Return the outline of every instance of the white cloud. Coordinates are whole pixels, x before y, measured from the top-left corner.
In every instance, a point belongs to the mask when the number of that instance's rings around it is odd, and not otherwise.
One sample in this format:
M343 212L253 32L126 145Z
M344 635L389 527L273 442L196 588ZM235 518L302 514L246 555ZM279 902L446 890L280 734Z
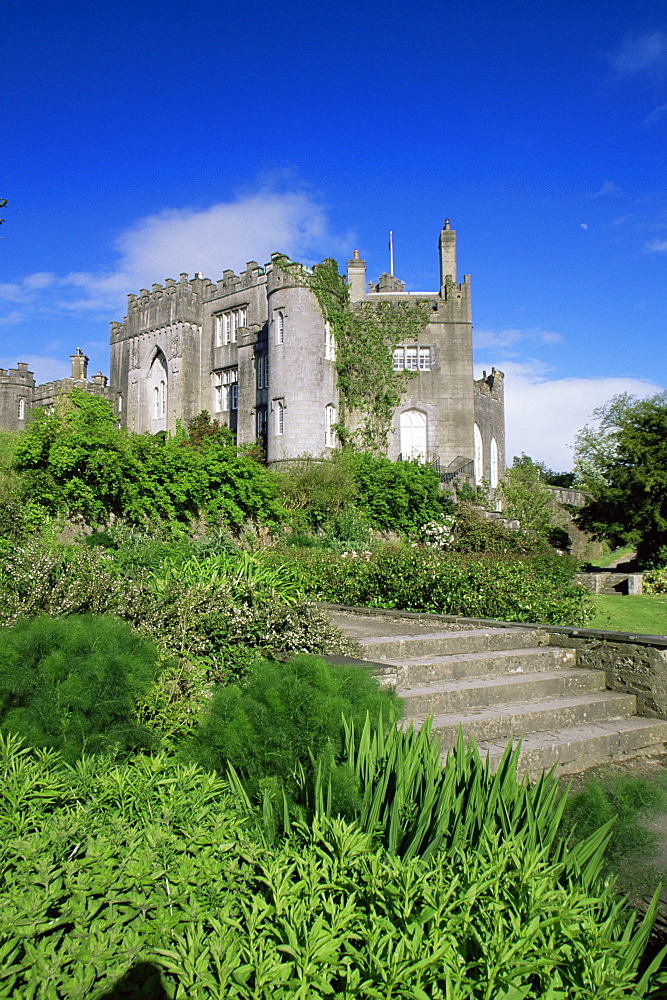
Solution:
M608 56L610 65L616 74L621 77L634 76L660 77L667 66L667 33L663 31L637 33L626 36L619 48Z
M47 272L38 272L15 283L0 285L0 301L19 303L41 313L91 313L108 319L124 315L127 294L186 272L191 275L198 271L214 280L219 278L223 269L243 270L247 261L252 259L264 264L276 250L309 262L328 252L346 250L352 238L342 240L330 234L326 214L321 204L308 192L296 191L279 193L266 189L202 209L170 208L140 219L120 234L114 242L119 258L111 270L74 272L58 276Z
M68 362L50 357L30 354L22 354L17 358L0 358L0 367L5 369L16 368L17 360L27 363L29 371L34 372L36 384L41 384L71 375L71 368Z
M651 126L658 123L667 113L667 103L663 103L652 110L645 118L642 125Z
M609 195L617 195L622 193L622 189L612 181L606 178L599 190L592 195L593 198L603 197Z
M645 249L647 253L660 253L667 252L667 239L654 239L647 244Z
M572 447L575 435L591 418L592 411L615 395L625 392L642 398L662 391L663 387L649 381L633 377L604 376L597 378L572 377L559 379L549 378L544 366L537 362L525 364L508 361L496 365L505 373L506 445L507 462L511 464L513 456L523 452L559 471L570 469L573 463Z
M538 327L521 329L515 328L504 328L500 330L484 329L479 330L475 329L474 336L475 348L493 348L508 349L520 344L540 344L549 346L565 341L560 333L544 330Z

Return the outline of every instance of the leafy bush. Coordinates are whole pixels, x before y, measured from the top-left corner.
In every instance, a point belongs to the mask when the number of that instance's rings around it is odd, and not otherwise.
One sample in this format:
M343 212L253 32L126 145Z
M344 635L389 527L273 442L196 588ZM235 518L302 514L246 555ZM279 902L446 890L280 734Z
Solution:
M128 625L114 618L87 615L56 619L41 616L0 630L0 726L3 731L19 734L30 746L58 748L66 759L73 760L86 753L138 745L147 741L148 733L137 724L135 714L136 702L150 687L156 674L158 655L156 647L133 632Z
M258 663L240 685L229 685L215 690L199 733L198 745L204 761L222 771L231 764L256 792L263 779L277 777L290 796L298 800L312 783L312 767L324 757L333 762L340 757L343 739L343 716L361 726L368 714L373 729L379 724L383 711L385 720L392 722L399 716L401 704L393 693L380 688L368 669L356 664L334 666L317 657L301 654L284 663L269 661Z
M288 463L278 472L274 473L283 505L288 512L290 525L297 531L318 529L328 520L355 503L357 490L353 475L338 453L332 460L316 460L307 455Z
M471 553L487 552L492 553L499 553L513 552L522 554L533 552L540 547L538 540L521 531L509 530L493 518L486 518L470 503L460 502L456 507L454 514L454 539L450 547L452 551Z
M199 518L240 528L249 518L271 523L281 519L283 511L277 501L275 484L268 470L237 449L228 430L210 422L207 413L194 420L191 433L169 436L132 434L118 428L110 404L82 390L75 389L50 413L40 408L16 446L15 467L21 474L22 496L37 502L51 513L79 517L91 524L105 523L117 516L139 524L160 521L177 531Z
M357 491L356 506L376 531L416 537L424 524L444 513L450 513L452 509L451 501L440 492L439 474L430 466L416 462L394 462L367 452L362 453L350 451L344 453L343 459L353 477Z
M651 570L644 573L643 578L643 591L647 594L663 594L667 593L667 568L660 570Z
M320 599L357 606L372 606L503 620L583 626L592 616L592 601L583 589L570 586L577 564L573 559L548 552L523 557L514 555L440 553L428 548L395 545L368 552L357 558L343 558L329 551L309 549L267 553L266 560L292 558L300 572L306 592Z
M203 1000L309 1000L325 996L376 999L537 1000L640 1000L661 995L666 982L652 970L640 981L637 971L652 917L640 924L608 886L595 882L595 863L564 878L564 862L552 862L542 848L526 849L491 832L473 852L460 845L429 858L398 858L348 822L320 817L272 848L257 841L234 788L215 775L160 754L111 767L102 758L82 761L64 777L53 754L34 758L1 741L0 864L4 873L0 893L1 998L76 999L120 995L119 979L127 985L153 967L155 995ZM530 821L539 836L549 826L542 817ZM464 815L468 804L464 791L455 809Z

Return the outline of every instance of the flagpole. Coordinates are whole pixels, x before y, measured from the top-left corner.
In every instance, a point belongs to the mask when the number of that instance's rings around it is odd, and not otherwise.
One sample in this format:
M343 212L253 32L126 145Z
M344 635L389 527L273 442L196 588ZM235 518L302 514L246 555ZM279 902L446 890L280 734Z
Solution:
M389 240L390 262L390 272L391 276L394 276L394 262L393 239L393 231L389 231Z

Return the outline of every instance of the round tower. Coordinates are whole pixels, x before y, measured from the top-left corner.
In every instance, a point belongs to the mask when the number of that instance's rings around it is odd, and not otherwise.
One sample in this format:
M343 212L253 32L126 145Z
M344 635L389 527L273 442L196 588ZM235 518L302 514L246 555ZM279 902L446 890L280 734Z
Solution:
M275 255L267 278L269 379L267 423L267 460L271 463L292 460L306 454L319 458L330 455L335 443L331 427L338 420L338 403L335 360L328 329L316 297L309 289L299 271L280 268L280 257Z

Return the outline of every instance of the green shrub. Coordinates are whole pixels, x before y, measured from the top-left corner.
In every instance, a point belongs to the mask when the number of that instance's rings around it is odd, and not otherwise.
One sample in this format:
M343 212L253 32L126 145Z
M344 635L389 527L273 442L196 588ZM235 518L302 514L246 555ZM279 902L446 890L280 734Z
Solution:
M395 545L359 554L351 553L341 556L329 551L310 549L269 553L265 558L279 560L291 558L297 566L307 593L319 599L356 606L371 606L522 622L541 622L563 625L584 625L593 615L592 601L586 592L570 584L578 563L566 556L558 556L550 550L528 556L487 554L441 553L424 547Z
M493 518L486 518L470 504L462 502L456 505L454 516L454 540L449 548L453 551L468 553L492 553L501 554L509 552L523 554L534 552L539 546L538 540L521 531L509 530Z
M343 716L361 726L368 713L373 728L378 725L381 715L391 723L400 715L401 704L393 693L380 687L368 669L357 664L332 666L316 656L300 654L284 663L266 660L254 666L242 683L220 687L215 690L198 735L198 748L203 760L224 773L228 764L232 765L255 793L264 779L277 778L291 798L298 800L311 788L314 761L325 758L332 762L340 757L343 741Z
M641 893L654 891L659 877L657 871L645 863L659 851L659 836L641 823L642 818L656 811L663 813L667 810L667 773L661 772L649 776L625 773L604 773L589 779L582 790L569 795L562 826L562 835L567 836L573 833L580 838L585 838L601 825L613 820L613 835L606 849L604 859L604 874L618 878L625 891Z
M667 593L667 568L660 570L651 570L644 573L643 578L643 592L647 594L663 594Z
M330 460L318 460L305 456L285 464L284 468L274 474L283 505L288 512L289 522L293 529L299 531L320 529L324 522L355 503L357 491L353 475L339 454Z
M147 741L148 733L136 722L135 711L137 700L149 689L156 675L158 656L156 647L140 637L126 624L114 618L86 615L55 619L42 616L0 629L0 726L4 732L19 734L30 746L59 749L66 759L74 760L82 754L139 745Z
M367 452L362 453L350 451L344 453L343 460L353 476L357 492L356 506L376 531L417 537L423 525L444 513L450 513L452 509L451 501L441 493L439 474L431 466L414 462L394 462Z
M564 875L564 862L552 862L543 849L519 847L511 837L482 836L475 852L459 845L428 858L398 858L350 823L321 816L272 848L256 840L235 789L215 775L161 753L111 767L105 759L89 758L63 774L52 755L32 756L1 739L0 883L0 997L80 1000L121 995L121 980L128 988L150 964L156 981L141 994L198 1000L315 1000L319 997L407 1000L517 1000L635 1000L663 996L667 978L652 972L641 982L637 972L652 916L640 925L608 885L598 883L590 870ZM548 825L542 817L529 819L540 836ZM456 804L457 813L466 814L465 793Z

